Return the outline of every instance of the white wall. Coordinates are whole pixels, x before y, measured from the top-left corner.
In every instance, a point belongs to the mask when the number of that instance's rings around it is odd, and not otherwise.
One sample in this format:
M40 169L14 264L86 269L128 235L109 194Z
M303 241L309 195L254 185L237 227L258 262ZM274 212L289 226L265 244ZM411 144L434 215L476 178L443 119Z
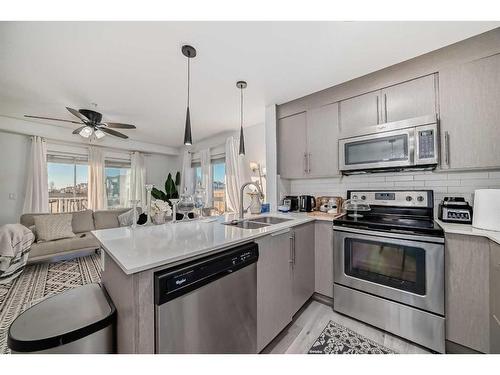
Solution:
M21 135L0 132L0 225L18 222L23 207L25 190L27 157L30 143L29 137ZM9 199L9 194L14 194L14 199Z
M146 177L146 182L149 184L154 184L159 190L164 190L165 182L169 173L172 173L172 176L175 180L175 175L177 171L180 171L181 165L179 157L175 156L155 154L145 155Z
M289 180L290 184L289 193L293 195L308 194L317 196L330 195L346 197L347 190L352 189L422 189L434 191L435 215L437 215L437 205L446 196L463 196L472 206L474 190L484 188L500 188L500 171L490 170L492 171L462 172L404 172L347 176L335 178Z

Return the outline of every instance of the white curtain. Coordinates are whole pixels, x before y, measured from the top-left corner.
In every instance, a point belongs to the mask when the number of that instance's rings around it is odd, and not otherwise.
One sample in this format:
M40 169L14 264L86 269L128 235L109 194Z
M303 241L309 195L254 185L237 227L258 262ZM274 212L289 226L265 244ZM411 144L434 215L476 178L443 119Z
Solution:
M192 160L192 156L189 150L185 149L183 153L182 161L181 180L181 184L179 194L183 194L185 191L189 194L193 194L194 190L194 171L191 166Z
M27 173L26 190L23 209L23 213L44 213L49 211L48 198L47 152L45 139L37 136L33 136L31 139L31 148L27 168Z
M226 176L226 181L225 185L226 193L226 203L228 211L238 212L239 206L239 194L240 188L244 181L243 159L239 155L239 146L233 136L226 139L225 150Z
M146 207L146 192L145 188L146 178L146 173L144 157L143 153L137 152L133 152L131 155L131 163L130 186L130 193L129 200L139 200L142 207Z
M205 189L206 201L205 200L206 207L212 207L212 180L213 182L212 174L212 170L210 149L208 148L200 151L201 172L202 180L202 187Z
M89 149L89 157L88 180L88 208L94 210L106 209L107 205L105 179L104 152L99 148L90 146Z

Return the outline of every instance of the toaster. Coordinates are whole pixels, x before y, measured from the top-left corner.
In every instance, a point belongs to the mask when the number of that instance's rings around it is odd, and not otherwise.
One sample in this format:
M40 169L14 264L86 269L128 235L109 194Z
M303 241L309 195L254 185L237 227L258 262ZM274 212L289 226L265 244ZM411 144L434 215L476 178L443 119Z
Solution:
M472 224L472 216L473 212L472 207L468 204L463 197L445 197L439 205L438 212L438 218L444 222L470 224Z

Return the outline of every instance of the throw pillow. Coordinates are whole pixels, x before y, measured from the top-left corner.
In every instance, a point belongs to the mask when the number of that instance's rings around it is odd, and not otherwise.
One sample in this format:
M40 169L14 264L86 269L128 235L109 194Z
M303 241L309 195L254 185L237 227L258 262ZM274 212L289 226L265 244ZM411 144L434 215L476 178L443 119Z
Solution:
M124 212L126 213L121 214L118 216L118 220L120 225L120 227L128 226L132 225L133 221L133 209L129 209L131 210Z
M54 215L42 215L34 217L35 224L38 241L36 242L57 240L58 239L76 237L72 230L72 214L56 214Z

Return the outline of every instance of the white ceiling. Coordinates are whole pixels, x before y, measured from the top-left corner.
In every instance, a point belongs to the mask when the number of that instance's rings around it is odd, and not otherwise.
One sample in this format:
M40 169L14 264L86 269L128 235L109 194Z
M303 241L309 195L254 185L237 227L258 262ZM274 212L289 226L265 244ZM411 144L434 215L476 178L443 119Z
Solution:
M245 93L245 126L263 122L265 105L285 102L425 53L499 26L499 22L0 22L0 115L18 117L28 114L71 119L64 107L87 108L96 103L105 120L137 124L138 129L126 132L133 139L177 147L182 145L186 105L186 59L180 52L181 45L187 43L197 47L198 55L192 62L192 83L191 116L194 141L239 127L239 93L234 83L241 79L249 81Z

